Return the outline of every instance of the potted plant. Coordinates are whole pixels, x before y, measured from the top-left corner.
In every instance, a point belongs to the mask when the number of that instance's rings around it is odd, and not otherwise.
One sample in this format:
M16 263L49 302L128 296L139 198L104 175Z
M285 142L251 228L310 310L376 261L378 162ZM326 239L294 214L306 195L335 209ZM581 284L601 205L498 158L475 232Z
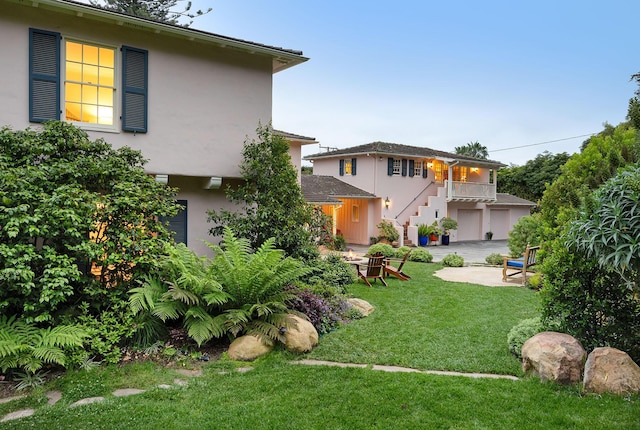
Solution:
M440 220L440 224L443 230L442 237L442 245L449 245L449 238L450 230L455 230L459 227L457 221L448 217L444 217Z
M438 240L439 235L441 234L441 230L438 226L437 221L434 221L431 225L427 227L428 231L429 239L429 241L434 243L435 244Z
M428 244L429 238L429 228L430 227L425 224L422 224L418 225L418 235L419 245L421 246L425 246Z
M378 237L378 242L381 242L391 244L399 240L399 234L392 222L383 220L377 226L380 233Z
M485 234L487 240L492 240L493 234L491 231L487 231Z

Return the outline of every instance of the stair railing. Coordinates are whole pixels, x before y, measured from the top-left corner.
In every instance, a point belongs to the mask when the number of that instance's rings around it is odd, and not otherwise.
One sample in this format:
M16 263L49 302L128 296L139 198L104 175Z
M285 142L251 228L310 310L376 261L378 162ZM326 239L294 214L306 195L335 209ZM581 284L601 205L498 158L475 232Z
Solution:
M435 184L435 181L432 181L416 195L413 200L406 205L395 217L394 219L396 219L414 203L426 190L434 184Z

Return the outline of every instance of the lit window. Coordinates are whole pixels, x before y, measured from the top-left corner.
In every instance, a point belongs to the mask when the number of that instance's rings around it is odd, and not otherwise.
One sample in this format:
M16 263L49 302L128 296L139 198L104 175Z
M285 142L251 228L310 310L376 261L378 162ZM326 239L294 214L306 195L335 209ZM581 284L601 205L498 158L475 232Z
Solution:
M352 160L350 159L346 160L344 160L344 174L347 175L352 175Z
M357 205L352 205L352 222L359 222L359 206Z
M469 168L465 166L454 166L452 170L453 170L452 175L453 173L453 181L463 182L467 182L469 172Z
M434 160L433 165L434 171L435 181L441 183L445 180L448 173L448 167L440 160Z
M414 177L422 177L423 163L422 161L415 161L414 164Z
M399 159L393 159L393 175L400 175L401 171L401 160Z
M86 43L67 41L65 45L65 82L64 97L65 103L64 116L67 121L105 125L114 125L115 66L115 49Z

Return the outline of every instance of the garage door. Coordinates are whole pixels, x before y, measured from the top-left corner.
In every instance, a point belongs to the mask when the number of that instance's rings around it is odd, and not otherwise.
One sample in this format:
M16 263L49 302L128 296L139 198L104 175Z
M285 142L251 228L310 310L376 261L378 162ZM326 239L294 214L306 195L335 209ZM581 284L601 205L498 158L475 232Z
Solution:
M510 227L509 216L509 211L505 209L492 209L490 212L490 229L493 233L493 239L498 240L502 240L507 239Z
M481 240L481 226L482 214L481 210L458 210L457 218L458 222L457 240L461 241L466 240Z

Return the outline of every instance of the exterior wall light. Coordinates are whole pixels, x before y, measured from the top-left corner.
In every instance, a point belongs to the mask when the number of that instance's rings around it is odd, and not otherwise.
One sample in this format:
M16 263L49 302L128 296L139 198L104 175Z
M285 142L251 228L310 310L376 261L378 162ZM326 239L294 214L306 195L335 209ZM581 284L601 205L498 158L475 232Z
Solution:
M389 196L387 196L384 202L384 204L387 210L388 208L389 210L390 201L388 197Z

